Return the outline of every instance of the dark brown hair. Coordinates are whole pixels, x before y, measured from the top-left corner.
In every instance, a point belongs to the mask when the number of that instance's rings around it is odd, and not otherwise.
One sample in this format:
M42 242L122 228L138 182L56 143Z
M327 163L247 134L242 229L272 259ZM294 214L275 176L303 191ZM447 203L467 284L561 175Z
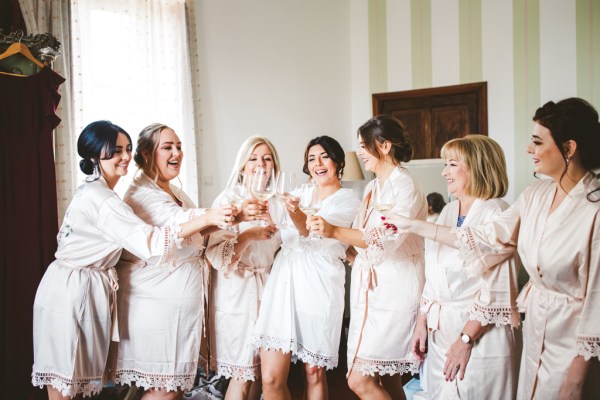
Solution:
M382 144L386 141L390 142L392 146L390 154L395 165L401 162L407 162L411 160L413 155L413 149L410 138L404 127L404 124L399 120L391 116L383 115L379 115L372 118L362 125L358 130L358 134L362 139L366 150L380 160L381 156L376 144Z
M304 159L303 172L310 176L310 173L308 169L308 154L311 148L316 145L321 145L327 154L329 156L336 166L336 172L338 179L342 178L345 165L345 153L338 141L328 136L320 136L311 140L308 144L305 150Z

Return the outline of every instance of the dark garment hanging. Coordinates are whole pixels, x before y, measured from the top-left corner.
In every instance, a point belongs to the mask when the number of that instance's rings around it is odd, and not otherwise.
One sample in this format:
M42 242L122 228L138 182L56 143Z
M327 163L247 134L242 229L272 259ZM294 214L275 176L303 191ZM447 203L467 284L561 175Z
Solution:
M0 74L0 229L0 327L0 355L1 369L0 393L4 399L27 399L39 396L42 391L31 386L31 368L33 364L32 322L35 293L45 269L53 260L57 245L56 236L58 231L57 202L52 132L61 120L54 114L61 97L56 90L65 79L46 66L39 73L29 76L15 76ZM47 334L61 334L56 332Z

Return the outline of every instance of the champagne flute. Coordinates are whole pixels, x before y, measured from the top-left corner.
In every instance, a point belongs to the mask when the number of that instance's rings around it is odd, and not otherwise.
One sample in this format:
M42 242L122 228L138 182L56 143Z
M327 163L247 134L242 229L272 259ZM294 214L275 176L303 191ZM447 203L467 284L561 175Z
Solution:
M378 212L384 216L387 216L390 211L394 208L395 196L395 191L392 184L385 185L385 181L380 181L378 178L374 183L372 191L372 200L373 206ZM386 228L384 231L383 240L393 240L397 238L398 234L394 232L392 228Z
M299 207L302 212L308 216L313 216L317 214L321 207L321 201L319 196L318 189L317 185L313 183L306 183L302 185L300 198ZM319 240L323 239L321 236L310 232L308 239L311 240Z
M257 199L261 201L266 202L275 194L276 188L276 182L274 173L274 169L267 169L262 167L258 167L255 172L251 187L251 194ZM258 224L261 226L268 226L269 224L265 220L260 220Z
M283 201L283 196L291 194L292 192L296 190L296 175L292 172L287 172L281 171L278 173L277 182L276 195L280 201ZM293 223L288 222L287 212L283 211L280 220L280 227L283 229L290 229L294 227Z

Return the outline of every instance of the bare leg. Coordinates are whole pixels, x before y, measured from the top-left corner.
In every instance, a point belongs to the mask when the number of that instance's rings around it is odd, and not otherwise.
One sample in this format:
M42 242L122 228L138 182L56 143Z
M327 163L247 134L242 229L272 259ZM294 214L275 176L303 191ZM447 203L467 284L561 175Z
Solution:
M406 400L405 392L404 391L400 374L393 375L386 375L380 376L381 383L384 389L388 392L392 399L397 400Z
M249 393L248 400L259 400L262 390L262 386L260 378L252 382Z
M183 397L183 393L181 390L175 391L168 391L165 389L150 389L145 391L140 400L181 400Z
M247 399L252 381L238 380L234 378L231 378L229 383L225 397L225 400L243 400Z
M348 384L351 390L362 400L392 400L392 398L379 383L379 377L377 373L374 377L367 375L362 375L360 372L352 371L348 379Z
M307 364L304 364L304 369L306 382L305 395L305 400L328 400L328 389L326 376L326 372L325 368L313 367Z
M287 384L287 380L289 373L291 358L291 353L285 354L280 351L269 351L261 348L260 353L262 376L263 395L265 400L291 400L291 396Z
M75 397L63 396L60 391L56 389L52 386L51 385L47 385L46 387L48 392L48 396L49 400L72 400L81 398L81 396L79 395Z

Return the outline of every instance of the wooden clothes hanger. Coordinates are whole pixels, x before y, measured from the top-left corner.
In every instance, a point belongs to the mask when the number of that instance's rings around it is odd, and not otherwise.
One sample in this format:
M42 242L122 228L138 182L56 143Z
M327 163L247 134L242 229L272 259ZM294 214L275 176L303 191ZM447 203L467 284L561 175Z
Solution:
M4 53L0 54L0 60L5 59L14 55L20 54L30 61L36 65L41 69L45 67L45 65L35 58L30 51L28 47L20 42L15 42L10 45Z

